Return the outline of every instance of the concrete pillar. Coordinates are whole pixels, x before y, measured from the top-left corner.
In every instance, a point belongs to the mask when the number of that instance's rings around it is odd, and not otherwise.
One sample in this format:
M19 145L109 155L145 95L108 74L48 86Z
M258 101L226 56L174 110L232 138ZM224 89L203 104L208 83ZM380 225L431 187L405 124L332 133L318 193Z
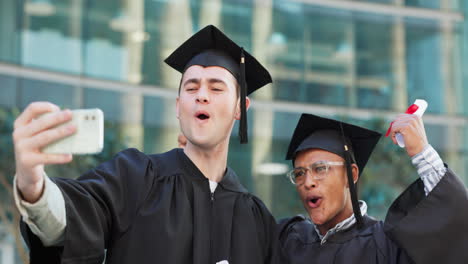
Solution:
M444 103L447 115L457 115L462 109L461 107L464 103L464 99L460 96L462 93L462 85L461 81L462 77L460 71L461 67L460 62L461 55L456 41L456 37L454 33L454 26L452 21L440 21L441 39L440 51L441 61L440 70L442 77L443 87L441 87L444 91ZM453 169L461 175L466 175L463 158L460 154L461 146L465 146L464 141L462 127L451 124L447 126L446 142L446 162L451 165ZM451 1L447 0L441 0L441 10L451 10Z
M221 0L202 0L201 2L200 15L200 19L199 24L201 29L202 28L206 26L211 24L216 26L220 26L221 22L222 2Z
M125 30L123 44L128 53L126 79L129 83L136 84L140 83L142 78L143 48L144 41L148 38L144 25L144 0L125 0L123 7L125 13L128 20L128 26ZM130 147L134 147L143 150L143 126L142 122L143 112L143 98L141 94L135 93L129 93L121 95L122 123L121 128L123 136Z
M273 142L273 125L274 113L269 110L262 110L257 108L254 113L248 116L254 120L250 134L249 143L252 144L253 172L254 181L256 188L256 193L260 196L267 207L271 207L273 192L271 175L263 175L256 173L258 166L265 162L270 162L266 159L271 155L271 146ZM269 70L269 59L271 56L268 49L268 40L271 35L272 26L273 4L271 0L256 0L253 4L252 33L252 54ZM273 100L273 95L271 87L266 87L255 92L255 99L264 100Z
M162 34L161 43L161 47L157 47L163 59L170 55L173 51L193 34L192 17L190 9L190 0L171 0L166 3L164 15L159 23L161 25L165 25L161 28ZM166 151L178 146L177 138L180 130L178 121L176 117L175 106L175 100L164 100L162 110L159 118L163 119L164 128L161 130L160 135L154 135L158 137L158 146L154 146L159 152ZM181 74L168 66L162 61L162 78L161 82L162 86L172 89L177 89L181 78Z
M392 33L392 56L393 60L392 67L394 79L394 84L392 96L392 110L399 112L404 112L408 106L407 81L406 57L405 26L402 17L394 17L394 23ZM395 4L400 6L404 5L404 0L395 0Z

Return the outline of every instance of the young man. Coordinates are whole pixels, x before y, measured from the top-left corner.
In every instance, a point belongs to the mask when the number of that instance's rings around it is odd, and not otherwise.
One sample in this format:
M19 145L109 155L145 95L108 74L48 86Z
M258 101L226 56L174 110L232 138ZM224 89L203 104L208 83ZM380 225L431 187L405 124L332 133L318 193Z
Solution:
M163 154L147 155L134 149L127 149L118 154L111 160L89 171L76 180L56 178L52 180L45 176L43 165L65 163L71 161L71 155L53 155L41 153L40 149L49 143L73 133L75 128L69 126L57 129L53 127L70 119L70 111L59 111L58 107L49 103L34 103L27 107L15 122L14 138L16 159L16 174L17 204L23 216L23 235L28 244L32 263L102 263L105 257L106 263L270 263L275 253L273 244L275 223L272 216L260 200L247 192L239 182L233 170L227 167L227 158L229 139L235 120L245 119L245 112L250 103L246 95L272 81L270 75L262 65L213 26L208 26L190 38L166 59L166 63L183 74L176 104L177 114L182 131L187 140L184 149L175 149ZM53 111L57 112L39 120L33 120L40 114ZM242 141L246 141L246 127L242 126Z
M428 144L422 120L414 115L399 115L394 122L390 133L395 144L395 133L401 133L404 137L407 152L417 169L420 178L404 191L392 205L384 222L376 220L366 214L367 206L364 201L357 201L354 185L357 181L380 137L379 133L359 127L333 120L303 113L291 141L286 159L292 159L295 168L289 173L290 179L296 186L297 190L310 219L299 216L284 220L280 225L280 244L285 258L284 263L416 263L464 263L468 261L468 226L466 222L468 218L468 194L463 184L454 173L445 167L436 151Z

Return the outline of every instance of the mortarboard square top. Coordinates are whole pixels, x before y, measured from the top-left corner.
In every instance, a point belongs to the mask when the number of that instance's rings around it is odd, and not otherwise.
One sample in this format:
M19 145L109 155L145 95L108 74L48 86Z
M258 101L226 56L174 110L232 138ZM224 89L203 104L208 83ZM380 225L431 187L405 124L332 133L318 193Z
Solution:
M303 150L316 148L325 150L336 154L344 158L344 141L347 145L361 173L362 172L373 150L381 137L380 133L361 127L335 120L321 117L309 114L302 114L295 130L289 146L286 160L294 160L297 153Z
M241 86L242 85L240 64L242 51L244 53L245 59L245 80L247 84L247 95L267 84L272 82L270 74L255 58L235 43L213 25L209 25L202 29L191 37L176 49L165 61L168 65L180 72L184 73L187 68L193 65L198 65L206 67L211 66L217 66L222 67L231 72Z

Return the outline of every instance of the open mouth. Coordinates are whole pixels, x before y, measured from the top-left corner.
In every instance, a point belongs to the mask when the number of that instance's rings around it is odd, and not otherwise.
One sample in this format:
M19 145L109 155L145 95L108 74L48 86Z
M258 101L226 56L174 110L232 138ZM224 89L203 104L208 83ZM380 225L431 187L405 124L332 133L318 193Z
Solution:
M202 115L199 115L196 117L202 120L208 119L210 117L204 114L200 114Z
M314 197L310 197L307 201L308 206L312 208L316 208L319 207L322 201L322 198L317 196L312 196Z
M196 116L197 119L202 120L206 120L210 118L209 114L205 112L201 111L200 111L198 112L197 112L195 116Z

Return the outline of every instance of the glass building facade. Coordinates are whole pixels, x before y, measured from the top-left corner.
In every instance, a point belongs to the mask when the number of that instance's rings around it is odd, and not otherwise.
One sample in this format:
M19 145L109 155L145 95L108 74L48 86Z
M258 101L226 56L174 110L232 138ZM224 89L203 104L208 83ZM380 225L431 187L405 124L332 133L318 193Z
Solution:
M443 159L464 181L468 183L468 107L464 104L468 94L468 2L459 0L294 0L109 0L105 1L73 0L0 0L0 105L2 122L8 119L8 114L24 108L32 101L47 100L68 108L102 108L107 122L108 153L117 151L121 147L136 147L146 153L164 152L177 146L179 127L175 114L175 102L180 75L163 63L163 59L192 34L208 24L214 24L250 52L270 70L274 82L253 94L253 102L248 114L250 143L241 146L237 137L237 124L232 133L228 165L235 170L246 187L261 198L277 218L305 213L294 188L285 175L292 165L284 159L288 143L300 114L304 112L326 116L352 122L385 132L392 117L402 112L419 97L430 103L424 119L429 141L441 155ZM382 219L391 202L417 175L404 151L393 145L388 138L382 138L359 183L359 196L368 202L370 214ZM18 257L8 228L3 224L0 229L0 263L14 263ZM0 169L11 183L14 166L11 162ZM2 144L11 149L11 133L2 133ZM6 185L1 185L1 195L11 201ZM62 173L66 177L76 177L77 173ZM4 223L12 213L7 213L0 221ZM92 161L87 163L88 168L97 164Z

